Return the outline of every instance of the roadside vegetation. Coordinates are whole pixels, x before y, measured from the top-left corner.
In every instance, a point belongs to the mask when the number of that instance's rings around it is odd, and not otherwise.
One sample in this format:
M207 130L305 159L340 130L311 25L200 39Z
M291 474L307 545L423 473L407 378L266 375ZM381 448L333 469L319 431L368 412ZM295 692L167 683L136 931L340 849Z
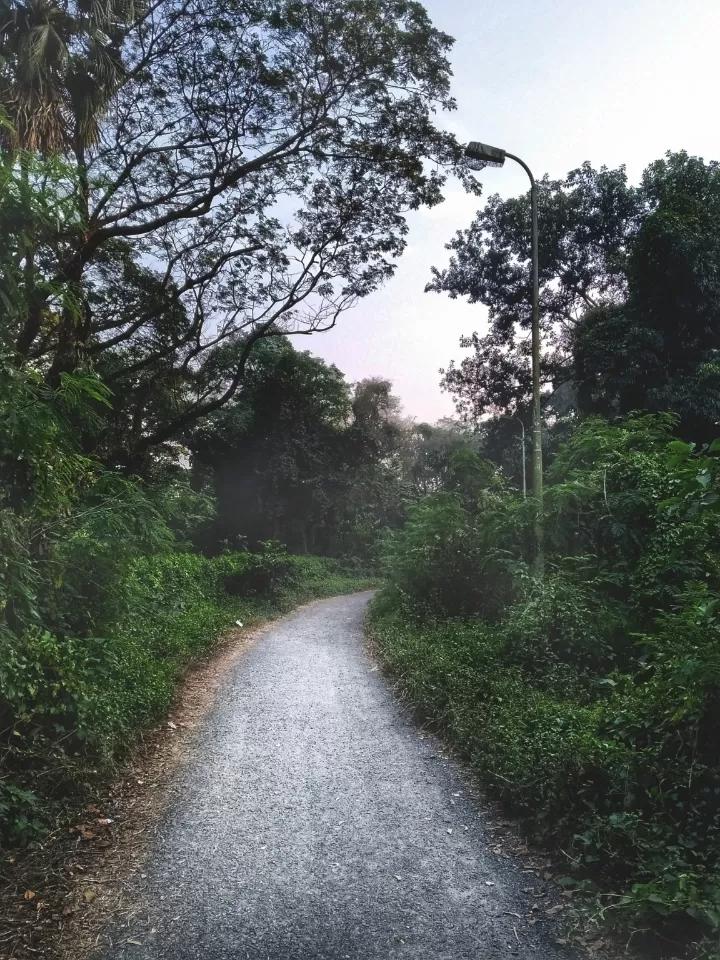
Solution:
M43 836L52 820L82 795L82 785L110 776L115 762L122 758L137 731L166 712L172 704L177 683L189 661L206 651L236 621L247 627L290 610L293 606L320 597L357 590L373 584L373 580L343 573L334 562L326 558L292 556L270 543L259 553L229 553L208 559L179 545L151 556L136 556L104 584L106 600L96 607L91 629L81 630L77 618L71 634L64 618L44 618L43 627L28 627L15 642L4 641L0 680L3 696L2 722L9 730L3 757L3 780L0 786L0 820L3 846L24 846ZM53 592L55 599L62 599L62 589Z
M185 2L9 2L0 16L0 845L25 845L41 837L85 773L105 775L144 724L166 711L184 665L237 619L247 623L301 601L365 585L378 529L400 521L407 482L396 402L384 380L348 385L340 371L293 349L288 338L330 329L342 313L391 277L405 245L405 211L439 202L445 177L454 171L471 186L457 141L434 123L436 113L450 108L448 51L451 44L416 3L361 0L349 11L344 3Z
M454 238L451 266L436 273L432 287L490 304L491 332L464 341L475 352L445 374L465 421L476 425L484 456L456 455L441 488L411 507L404 528L387 534L382 549L387 586L374 604L370 623L384 662L413 702L442 727L488 788L524 819L531 836L555 847L567 865L562 884L595 892L604 918L634 932L637 946L648 931L664 934L666 955L684 956L687 942L704 941L689 954L716 957L720 926L720 770L717 747L720 730L720 443L717 439L720 317L720 174L716 166L680 153L650 166L639 189L628 186L623 171L580 169L561 182L542 183L545 241L541 256L547 360L544 574L535 567L534 501L520 494L519 430L508 413L530 422L525 270L521 252L529 200L491 201L469 231Z
M469 229L451 239L448 267L434 271L427 289L488 306L489 327L460 341L469 353L442 373L460 418L430 426L404 420L390 383L378 377L349 384L341 371L291 344L334 326L344 312L391 278L406 244L406 212L438 204L449 175L480 195L460 145L438 122L452 108L448 38L414 0L251 0L3 1L0 22L0 847L36 843L87 776L106 777L138 732L168 709L184 667L238 619L247 625L309 599L387 581L371 612L380 654L409 697L444 729L484 783L567 861L566 886L594 890L606 916L633 932L658 931L672 943L701 943L694 955L720 957L720 278L720 167L683 152L666 154L632 186L624 171L583 165L560 180L540 180L540 270L545 436L544 572L536 565L533 500L522 496L520 427L530 425L529 197L490 197Z

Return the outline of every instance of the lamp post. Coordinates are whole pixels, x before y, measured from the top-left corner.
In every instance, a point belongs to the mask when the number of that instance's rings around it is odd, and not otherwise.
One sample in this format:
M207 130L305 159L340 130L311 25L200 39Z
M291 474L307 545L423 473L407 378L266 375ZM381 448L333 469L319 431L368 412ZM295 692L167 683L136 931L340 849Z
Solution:
M526 498L527 493L526 482L526 435L524 423L517 415L500 415L500 418L511 419L515 420L520 424L521 428L522 458L522 478L523 498Z
M483 166L503 166L506 158L513 160L523 168L529 177L531 188L531 242L532 286L532 372L533 400L532 404L533 420L532 427L533 449L533 495L536 501L535 533L537 550L537 571L542 574L543 562L543 487L542 464L542 435L540 393L540 339L539 316L539 276L537 188L533 174L525 162L518 157L502 149L478 142L470 142L464 152L468 159Z

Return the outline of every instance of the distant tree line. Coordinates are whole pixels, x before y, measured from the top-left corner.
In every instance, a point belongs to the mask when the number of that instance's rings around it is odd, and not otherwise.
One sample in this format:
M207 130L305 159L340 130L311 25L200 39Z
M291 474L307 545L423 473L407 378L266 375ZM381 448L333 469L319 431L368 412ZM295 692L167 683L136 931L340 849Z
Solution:
M439 488L455 451L479 447L473 432L451 423L432 426L402 419L400 405L387 380L370 379L351 386L338 369L307 353L296 352L287 340L273 340L257 348L250 361L243 390L224 409L206 419L190 440L194 484L214 498L217 512L212 522L197 533L196 542L209 552L277 539L298 553L312 552L370 563L381 530L403 523L407 505L423 493Z

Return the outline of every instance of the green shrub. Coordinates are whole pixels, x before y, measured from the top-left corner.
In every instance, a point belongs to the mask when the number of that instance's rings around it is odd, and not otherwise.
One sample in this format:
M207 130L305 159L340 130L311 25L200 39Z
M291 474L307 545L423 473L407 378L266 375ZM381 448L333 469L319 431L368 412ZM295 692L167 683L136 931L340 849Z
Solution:
M260 595L275 596L284 588L297 584L297 570L292 564L290 555L276 541L263 544L260 552L254 555L248 555L247 563L227 574L224 580L224 589L232 596L256 596Z
M239 618L245 625L286 611L299 602L368 586L372 583L343 575L332 561L315 557L292 557L272 543L262 554L227 554L211 559L189 552L167 552L126 561L123 576L110 584L103 602L97 601L92 633L59 636L39 627L27 627L20 635L0 632L0 727L3 731L3 773L0 779L0 844L28 843L43 831L52 813L43 783L53 779L59 799L83 770L91 766L104 768L122 753L138 728L164 713L171 706L179 676L189 660L210 647L220 633ZM251 579L242 595L228 593L224 585L229 579L236 585L247 571L262 571L262 579Z
M488 490L480 494L480 506L472 509L455 493L440 493L427 497L409 508L407 523L402 530L388 533L382 546L383 573L407 612L425 615L441 613L448 616L479 613L487 617L495 616L513 596L514 567L520 566L511 551L515 537L509 514L512 501L500 491Z
M0 839L11 846L24 846L40 837L46 829L46 823L38 809L40 805L35 794L5 781L0 779L0 824L2 828Z
M695 679L679 671L686 662L687 645L707 634L705 626L688 631L688 624L664 623L654 643L662 648L643 683L634 678L607 677L595 702L580 703L570 688L539 682L514 662L505 638L482 622L442 621L421 626L389 610L382 596L373 607L372 628L386 665L415 704L441 725L450 739L470 761L483 782L521 816L537 839L559 844L582 870L619 895L611 902L634 920L686 913L710 928L720 931L720 773L717 767L718 717L717 682L705 667ZM717 647L705 640L704 651Z
M616 661L615 648L626 621L626 611L622 605L608 602L601 589L603 583L595 584L558 572L550 572L542 581L531 577L526 580L520 599L507 609L501 629L508 661L521 665L526 671L546 677L564 667L562 674L567 678L582 675L598 675L613 669Z
M462 496L447 493L428 498L411 510L408 524L384 545L389 587L372 604L372 628L387 667L422 711L436 720L467 757L485 784L523 818L534 836L561 847L580 876L593 879L611 914L630 924L654 927L673 920L694 921L715 938L720 934L720 642L720 496L720 443L696 452L691 445L671 440L672 417L634 415L613 424L595 417L577 425L553 459L545 499L545 574L541 580L533 574L527 539L532 501L523 504L496 483Z

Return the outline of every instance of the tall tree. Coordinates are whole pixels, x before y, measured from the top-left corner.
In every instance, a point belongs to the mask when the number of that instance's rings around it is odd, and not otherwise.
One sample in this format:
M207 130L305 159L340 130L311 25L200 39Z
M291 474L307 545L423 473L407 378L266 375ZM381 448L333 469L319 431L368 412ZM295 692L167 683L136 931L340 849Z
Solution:
M574 339L575 378L580 409L596 412L624 414L634 409L669 410L680 416L682 432L695 440L713 440L720 415L720 165L676 154L654 164L645 173L642 186L653 206L635 237L627 263L628 292L624 303L588 312L576 329Z
M354 421L373 445L378 457L388 456L398 448L398 440L403 428L400 418L401 406L400 400L392 392L392 382L384 378L375 377L362 380L355 385L352 407Z
M423 497L441 490L450 488L451 482L453 456L457 453L469 452L476 453L480 446L480 439L477 433L450 419L444 419L435 424L422 423L416 424L412 423L405 426L405 440L401 449L404 463L403 471L409 482L413 498Z
M205 531L201 542L206 549L218 549L223 542L236 543L239 538L252 545L268 539L280 540L295 551L366 556L377 528L399 520L405 486L392 454L401 443L401 428L385 429L388 418L399 404L384 381L366 381L352 389L338 369L305 352L295 351L286 339L260 343L250 359L245 380L235 399L200 424L189 441L196 478L210 489L218 504L217 520Z
M405 244L405 210L439 202L446 171L460 168L461 149L453 137L434 126L433 112L455 106L449 95L448 37L433 27L421 5L411 0L306 1L160 0L136 17L118 45L123 78L110 100L96 140L77 154L78 178L67 186L78 197L79 225L64 224L34 255L47 275L59 277L74 293L46 324L47 302L28 312L15 329L17 351L26 362L44 369L51 385L65 372L87 364L102 365L136 426L133 455L178 435L189 423L227 403L241 384L253 345L262 337L316 332L332 327L340 313L391 276ZM147 414L148 377L172 399L160 421ZM150 285L152 297L140 295Z
M194 470L199 477L205 476L218 505L217 519L206 534L206 546L226 542L236 543L239 537L253 545L265 540L280 540L298 552L324 547L322 526L326 526L335 488L342 482L344 435L350 416L350 391L340 371L307 353L296 352L286 340L261 343L252 354L242 389L228 405L201 424L190 440Z
M530 252L530 194L506 200L492 195L466 231L458 232L446 247L453 252L447 269L433 269L433 278L426 289L488 306L490 326L486 336L475 333L461 339L461 346L474 351L457 366L451 363L444 373L443 386L455 396L459 412L473 421L498 408L506 413L529 410L531 393L530 352L531 299ZM641 221L647 202L640 191L628 185L625 168L596 170L588 162L561 180L550 180L547 176L538 182L540 231L540 309L543 345L543 382L547 390L572 381L572 341L574 329L586 311L598 305L622 302L627 287L626 264L628 247Z
M595 171L587 164L561 181L540 182L540 256L543 365L547 411L561 416L573 410L623 414L632 409L675 412L695 438L707 435L720 415L720 368L718 362L720 327L720 167L684 153L669 154L646 169L639 187L628 186L624 169ZM530 401L530 375L527 337L530 297L528 264L521 258L527 248L529 197L502 201L494 196L469 230L450 242L454 255L447 270L435 272L429 288L487 304L490 314L490 332L463 339L462 344L475 350L457 366L451 364L444 374L444 387L454 394L462 415L477 420L499 409L524 414Z

